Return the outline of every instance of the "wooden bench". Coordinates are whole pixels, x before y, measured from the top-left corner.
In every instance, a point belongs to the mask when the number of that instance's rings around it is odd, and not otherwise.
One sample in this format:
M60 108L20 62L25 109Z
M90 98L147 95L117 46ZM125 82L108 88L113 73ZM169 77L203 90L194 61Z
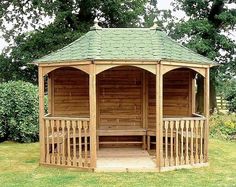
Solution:
M146 149L146 130L142 128L134 129L98 129L97 132L97 148L99 148L99 145L102 144L142 144L142 148L145 149ZM99 141L99 137L101 136L136 136L141 136L142 138L142 140L140 141Z

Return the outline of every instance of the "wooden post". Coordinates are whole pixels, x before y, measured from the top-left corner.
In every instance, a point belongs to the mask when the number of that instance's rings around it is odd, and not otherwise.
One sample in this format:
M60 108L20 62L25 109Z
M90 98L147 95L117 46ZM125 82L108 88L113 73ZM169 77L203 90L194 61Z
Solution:
M90 150L91 162L91 166L92 168L96 168L96 161L97 157L96 152L96 79L95 68L95 64L91 64L90 66L89 83L89 93L90 111Z
M163 146L162 142L163 134L162 130L163 122L163 79L162 70L162 66L161 64L157 64L156 69L156 161L157 167L160 171L162 165L163 153Z
M192 75L192 80L191 85L192 83L191 91L192 89L191 93L192 91L192 114L196 112L196 95L195 91L196 87L195 89L196 81L196 80Z
M39 66L38 71L38 77L39 95L39 131L40 149L40 163L45 163L45 145L44 128L44 124L43 120L44 114L44 80L42 67Z
M210 100L209 95L209 93L210 89L209 91L210 79L210 75L209 68L206 68L206 70L204 82L204 111L205 109L204 113L206 118L205 128L204 139L204 150L205 162L208 162L208 150L209 134L209 98Z
M47 84L48 91L47 89L48 93L48 114L52 114L52 99L51 101L52 97L52 81L51 74L49 74L48 77L48 86Z

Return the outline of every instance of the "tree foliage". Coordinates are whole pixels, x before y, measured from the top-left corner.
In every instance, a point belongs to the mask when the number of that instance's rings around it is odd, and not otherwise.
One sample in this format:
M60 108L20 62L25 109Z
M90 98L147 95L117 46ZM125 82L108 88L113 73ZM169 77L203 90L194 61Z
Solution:
M3 0L0 4L0 29L3 30L5 39L8 41L14 40L14 46L5 51L10 55L10 59L5 55L2 63L9 61L11 62L8 66L9 70L12 74L11 79L21 79L36 82L37 70L35 66L27 64L32 61L60 48L66 45L76 39L84 33L87 32L92 24L95 17L99 18L101 26L106 27L135 27L139 21L139 16L144 14L145 8L144 6L147 0L134 0L130 1L120 0L59 0L52 1L36 0L24 0L20 1L10 0ZM50 17L54 21L50 24L45 26L41 24L46 17ZM24 32L30 28L36 29L34 31L26 33ZM8 22L13 24L12 27L8 28ZM2 80L8 79L8 77L4 77ZM2 74L3 77L6 74Z
M236 43L232 38L228 37L227 32L231 30L235 30L236 24L236 9L230 8L229 9L230 5L234 3L232 0L175 0L174 7L175 5L175 10L181 10L185 12L187 16L187 20L183 19L179 21L171 32L171 36L176 39L181 40L183 44L189 47L194 50L198 53L211 59L223 65L219 67L212 68L211 75L211 102L210 100L212 111L216 104L215 99L215 87L217 83L215 78L217 77L219 71L231 74L235 72L235 55Z

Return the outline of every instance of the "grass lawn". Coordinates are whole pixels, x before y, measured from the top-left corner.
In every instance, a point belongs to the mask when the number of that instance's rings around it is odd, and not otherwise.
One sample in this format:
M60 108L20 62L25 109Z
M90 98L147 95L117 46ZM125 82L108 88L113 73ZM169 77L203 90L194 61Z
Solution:
M210 166L208 167L188 170L186 169L161 173L97 173L85 172L71 171L63 169L48 168L44 167L39 167L38 163L39 161L39 143L24 144L20 144L9 142L0 143L0 186L19 186L21 187L26 186L33 187L40 186L44 187L49 186L107 186L116 186L164 186L215 186L236 186L236 142L229 142L212 139L210 141Z

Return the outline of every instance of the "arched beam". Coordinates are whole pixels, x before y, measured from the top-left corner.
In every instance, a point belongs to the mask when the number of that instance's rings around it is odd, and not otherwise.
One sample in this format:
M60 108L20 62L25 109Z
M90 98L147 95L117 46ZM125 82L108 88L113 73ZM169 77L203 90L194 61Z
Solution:
M177 66L163 65L162 75L163 75L173 70L183 68L190 69L198 73L204 77L207 75L205 74L206 68L192 67L181 66Z
M44 76L53 71L60 68L72 68L80 70L88 74L90 73L90 70L89 65L78 65L74 66L46 66L42 67L43 69L43 76Z
M106 64L107 65L103 64L98 64L100 65L96 65L96 75L104 71L108 70L112 68L123 66L128 66L135 67L146 70L147 71L153 74L156 74L156 65L149 64L145 65L135 65L129 64L125 65L127 64L122 65Z

